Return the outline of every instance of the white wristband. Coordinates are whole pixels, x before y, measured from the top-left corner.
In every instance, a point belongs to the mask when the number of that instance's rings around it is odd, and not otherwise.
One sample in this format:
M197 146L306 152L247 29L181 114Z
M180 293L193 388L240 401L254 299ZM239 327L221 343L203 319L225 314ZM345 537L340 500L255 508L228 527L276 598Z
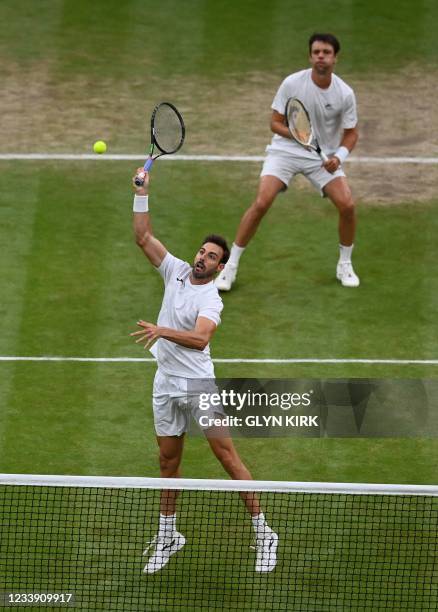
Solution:
M148 212L149 208L148 207L148 195L136 195L134 196L133 207L133 212L140 213L144 213Z
M337 150L334 155L339 159L341 164L344 163L348 156L350 152L345 146L340 146Z

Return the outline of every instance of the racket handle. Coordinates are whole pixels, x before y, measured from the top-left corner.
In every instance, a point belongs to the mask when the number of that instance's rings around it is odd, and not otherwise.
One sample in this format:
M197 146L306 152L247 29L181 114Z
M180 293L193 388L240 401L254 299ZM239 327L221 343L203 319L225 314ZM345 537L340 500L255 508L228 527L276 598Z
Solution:
M144 181L145 173L141 172L135 177L134 182L134 184L138 187L140 187L144 185ZM147 172L149 171L154 161L150 156L146 161L144 165L144 171Z
M328 157L323 151L320 151L320 155L322 160L324 161L322 162L327 162L329 158Z
M149 171L152 166L154 159L150 158L148 158L144 165L144 169L147 173Z

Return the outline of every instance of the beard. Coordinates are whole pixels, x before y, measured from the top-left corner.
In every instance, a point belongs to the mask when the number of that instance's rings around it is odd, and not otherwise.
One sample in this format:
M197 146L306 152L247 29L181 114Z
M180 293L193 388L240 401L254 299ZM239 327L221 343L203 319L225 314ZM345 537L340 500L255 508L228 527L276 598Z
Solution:
M195 264L192 268L192 274L195 279L206 279L213 278L216 273L216 270L209 270L204 266L199 264Z

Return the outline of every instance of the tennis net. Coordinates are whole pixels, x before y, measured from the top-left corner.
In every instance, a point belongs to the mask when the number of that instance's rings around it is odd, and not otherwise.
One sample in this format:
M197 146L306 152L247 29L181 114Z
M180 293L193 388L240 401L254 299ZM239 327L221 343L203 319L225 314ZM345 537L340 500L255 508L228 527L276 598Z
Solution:
M438 602L438 487L422 486L304 483L58 476L0 475L0 607L31 606L35 609L60 609L71 606L83 610L187 611L244 610L326 611L331 610L437 610ZM149 569L155 552L162 492L178 490L176 529L186 540L177 540L165 566ZM242 491L258 497L268 525L278 536L278 549L267 571L255 571L260 548L254 550L255 532L252 519L239 495ZM148 542L153 542L145 556Z

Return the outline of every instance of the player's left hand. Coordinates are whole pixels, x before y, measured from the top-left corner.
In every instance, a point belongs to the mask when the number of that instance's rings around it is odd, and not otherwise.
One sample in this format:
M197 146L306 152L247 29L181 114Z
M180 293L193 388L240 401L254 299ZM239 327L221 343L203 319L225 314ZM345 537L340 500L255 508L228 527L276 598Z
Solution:
M135 343L141 343L146 340L144 347L145 349L149 347L152 343L160 337L159 330L158 326L146 321L141 320L136 323L141 329L138 331L129 334L134 337L139 336Z
M340 160L335 156L331 156L327 161L323 163L323 166L328 172L333 173L337 171L341 164Z

